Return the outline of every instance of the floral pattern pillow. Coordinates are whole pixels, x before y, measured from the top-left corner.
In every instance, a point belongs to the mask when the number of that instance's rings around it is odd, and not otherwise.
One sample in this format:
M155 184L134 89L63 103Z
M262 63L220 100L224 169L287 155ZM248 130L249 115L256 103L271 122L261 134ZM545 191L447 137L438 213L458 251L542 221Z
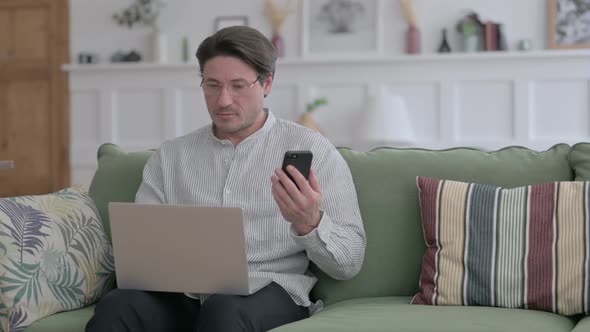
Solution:
M0 198L0 331L21 331L38 319L63 311L78 309L95 302L114 286L114 263L111 246L108 241L94 203L87 193L80 188L73 187L55 193L37 196L27 196L8 198Z

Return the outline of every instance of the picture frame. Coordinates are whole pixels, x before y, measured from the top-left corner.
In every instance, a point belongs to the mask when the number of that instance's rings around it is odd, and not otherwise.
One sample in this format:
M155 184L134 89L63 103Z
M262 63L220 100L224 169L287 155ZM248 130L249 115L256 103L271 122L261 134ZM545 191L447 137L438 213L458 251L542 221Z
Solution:
M303 0L301 17L302 37L301 43L302 57L306 58L315 57L331 57L379 56L382 52L382 44L383 24L381 15L382 11L382 0Z
M590 48L590 0L547 0L548 11L548 45L550 49L569 49Z
M219 16L215 18L214 23L214 32L216 32L220 30L221 29L232 26L248 26L249 24L249 20L248 16Z

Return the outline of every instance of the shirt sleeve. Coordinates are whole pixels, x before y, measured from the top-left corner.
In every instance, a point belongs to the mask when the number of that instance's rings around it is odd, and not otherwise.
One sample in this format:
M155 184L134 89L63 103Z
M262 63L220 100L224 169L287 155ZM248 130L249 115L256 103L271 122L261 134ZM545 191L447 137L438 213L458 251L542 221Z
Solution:
M164 188L164 184L161 160L161 150L159 149L148 160L144 168L142 182L136 194L135 201L136 203L157 204L163 204L167 202Z
M366 238L363 226L352 176L346 162L336 149L332 147L325 154L319 163L314 166L322 192L322 216L318 227L311 232L303 236L299 236L291 226L291 235L295 242L304 247L310 260L331 277L340 280L350 279L356 275L362 267L366 245Z

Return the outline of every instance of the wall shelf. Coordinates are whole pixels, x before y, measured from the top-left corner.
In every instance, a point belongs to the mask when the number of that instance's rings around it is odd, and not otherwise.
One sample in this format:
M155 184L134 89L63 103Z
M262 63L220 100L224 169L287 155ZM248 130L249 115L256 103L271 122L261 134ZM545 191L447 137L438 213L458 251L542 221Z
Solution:
M277 66L321 65L342 64L356 64L360 63L371 64L402 63L410 63L484 61L520 60L549 59L561 60L574 59L582 59L587 58L590 62L590 49L584 49L580 50L548 50L524 52L511 51L507 52L450 53L451 54L432 54L410 55L384 56L353 56L331 57L285 58L278 59ZM164 70L182 70L193 69L199 64L195 61L191 63L171 63L163 64L146 62L132 63L122 63L78 64L69 64L63 65L62 70L70 72L97 71L141 71Z

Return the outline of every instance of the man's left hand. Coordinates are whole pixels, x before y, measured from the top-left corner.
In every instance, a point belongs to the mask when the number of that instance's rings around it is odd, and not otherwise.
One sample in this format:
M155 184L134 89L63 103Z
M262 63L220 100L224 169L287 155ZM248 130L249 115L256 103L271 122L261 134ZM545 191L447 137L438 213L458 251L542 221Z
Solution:
M273 197L277 203L284 218L291 223L299 235L306 235L318 226L321 218L320 209L322 199L322 195L318 180L313 170L310 170L309 183L305 178L294 166L288 166L287 171L294 179L295 183L279 168L275 169L275 174L271 177Z

